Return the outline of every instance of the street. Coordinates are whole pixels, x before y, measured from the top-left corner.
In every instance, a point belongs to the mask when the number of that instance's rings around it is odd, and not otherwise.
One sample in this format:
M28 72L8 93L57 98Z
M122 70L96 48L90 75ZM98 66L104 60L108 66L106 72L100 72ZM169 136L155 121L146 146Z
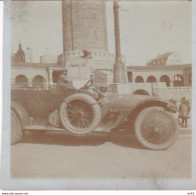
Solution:
M140 146L134 136L114 136L110 135L106 136L96 136L92 135L87 137L74 137L70 135L65 135L61 133L51 134L52 133L39 136L34 136L31 134L27 134L25 140L15 145L11 146L11 177L14 178L134 178L169 178L173 179L178 178L187 178L191 176L191 135L189 136L180 135L176 143L170 148L164 151L154 151L145 149Z

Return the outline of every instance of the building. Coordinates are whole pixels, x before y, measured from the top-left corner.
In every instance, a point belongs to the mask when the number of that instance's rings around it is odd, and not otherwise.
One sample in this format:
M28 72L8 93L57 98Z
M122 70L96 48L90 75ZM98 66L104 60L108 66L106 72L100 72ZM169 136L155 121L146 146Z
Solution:
M29 55L28 59L25 63L25 54L20 43L17 52L12 57L12 84L17 85L23 84L32 87L41 85L43 87L54 82L50 80L53 70L65 68L68 70L68 77L72 80L79 80L77 79L89 80L91 72L95 72L96 82L101 84L104 80L108 86L113 80L113 68L115 61L115 55L108 52L106 16L106 10L104 1L82 1L62 0L62 12L63 34L63 53L58 56L58 58L55 56L45 54L40 57L40 63L32 63L31 55ZM152 95L151 83L155 84L160 83L156 86L169 88L176 87L190 87L192 82L192 68L191 64L182 64L182 57L176 52L166 52L168 53L158 55L155 59L150 60L145 66L127 66L127 71L130 89L134 92L138 90L143 90L147 89ZM126 64L124 56L122 56L123 63Z
M163 98L170 99L174 98L175 99L179 102L180 102L181 97L186 96L191 99L192 97L192 64L165 65L161 64L163 65L158 64L160 65L148 66L128 66L127 69L128 79L131 86L131 90L133 93L144 94L149 94L159 96Z
M14 61L21 62L25 62L25 54L22 48L22 47L21 43L19 43L17 52L16 53L12 55L12 60Z
M54 77L52 75L54 70L62 70L62 66L58 66L57 64L50 64L32 63L20 62L12 61L11 81L12 86L18 87L22 87L26 86L31 87L47 88L49 85L53 85L53 80L50 79Z
M63 46L64 52L79 50L86 50L93 51L91 50L102 51L106 51L107 53L108 47L107 38L106 15L106 10L104 1L83 1L75 0L77 1L67 0L62 0L62 6L63 38Z
M190 64L182 64L180 65L160 66L129 66L127 67L128 79L130 83L147 83L160 82L164 82L167 87L172 87L191 86L192 84L192 65Z

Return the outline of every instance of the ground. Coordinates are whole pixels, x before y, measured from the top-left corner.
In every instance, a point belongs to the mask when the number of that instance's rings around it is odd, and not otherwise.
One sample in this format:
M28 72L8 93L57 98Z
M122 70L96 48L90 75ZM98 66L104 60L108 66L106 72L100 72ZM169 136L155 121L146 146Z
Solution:
M75 137L68 135L47 133L49 134L38 136L34 136L30 134L27 134L25 140L15 145L11 146L11 177L14 178L169 178L173 179L178 178L186 178L191 177L191 136L184 135L180 135L176 143L170 148L164 151L153 151L142 148L134 136L115 136L117 135L101 136Z

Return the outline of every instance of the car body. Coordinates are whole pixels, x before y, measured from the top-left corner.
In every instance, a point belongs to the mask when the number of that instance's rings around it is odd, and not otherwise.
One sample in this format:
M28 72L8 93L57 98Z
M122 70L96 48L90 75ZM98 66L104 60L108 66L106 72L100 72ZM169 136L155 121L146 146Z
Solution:
M98 88L86 85L80 89L76 89L73 87L59 86L58 83L45 88L22 86L24 87L12 87L11 94L11 143L13 144L18 142L21 138L25 130L30 130L36 132L40 129L42 132L51 131L62 131L70 133L77 136L83 136L95 132L109 132L113 129L121 126L121 125L126 123L129 129L134 128L130 125L134 126L136 136L140 143L146 148L158 150L166 149L174 143L177 137L178 131L178 125L176 120L171 111L171 107L168 101L161 100L160 98L143 95L125 94L113 93L106 90L104 92Z

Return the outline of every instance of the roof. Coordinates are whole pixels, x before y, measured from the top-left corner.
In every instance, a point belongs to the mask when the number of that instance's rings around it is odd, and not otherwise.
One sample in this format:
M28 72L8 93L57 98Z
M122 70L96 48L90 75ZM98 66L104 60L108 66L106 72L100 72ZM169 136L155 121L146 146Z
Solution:
M32 63L20 62L12 61L11 64L12 66L23 67L27 67L31 68L29 67L38 68L45 68L50 67L59 68L63 68L63 66L61 65L59 65L55 63Z
M94 71L96 72L108 75L113 73L112 72L111 70L104 70L98 69Z
M160 54L154 59L152 60L164 60L168 58L171 54L176 53L174 52L166 52L168 53Z
M127 70L137 71L138 69L138 71L145 70L173 70L171 69L176 70L188 68L192 68L192 64L180 64L178 65L171 65L166 67L164 66L127 66Z
M157 62L161 62L162 65L165 65L167 60L169 56L177 52L166 52L168 53L160 54L156 57L157 58L152 59L149 61L148 61L146 65L149 66L147 65L151 65L155 63L157 65L158 65Z

